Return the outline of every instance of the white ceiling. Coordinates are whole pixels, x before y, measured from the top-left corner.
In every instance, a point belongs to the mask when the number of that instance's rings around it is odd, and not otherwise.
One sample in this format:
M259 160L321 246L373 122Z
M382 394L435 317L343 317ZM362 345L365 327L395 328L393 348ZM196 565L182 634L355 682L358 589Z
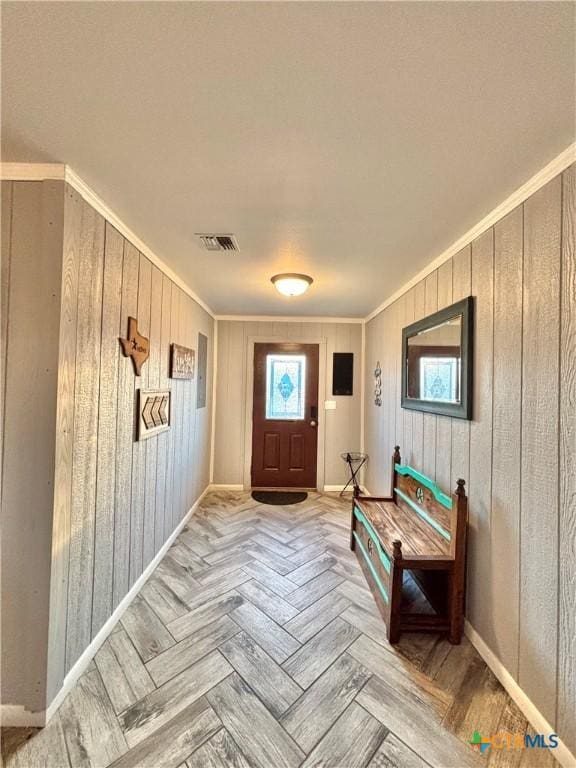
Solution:
M2 2L2 116L4 161L67 162L114 211L218 313L364 316L574 140L575 4L558 2L362 3ZM280 271L308 272L316 281L306 296L290 300L277 295L268 278ZM199 248L194 232L235 232L242 253L208 253Z

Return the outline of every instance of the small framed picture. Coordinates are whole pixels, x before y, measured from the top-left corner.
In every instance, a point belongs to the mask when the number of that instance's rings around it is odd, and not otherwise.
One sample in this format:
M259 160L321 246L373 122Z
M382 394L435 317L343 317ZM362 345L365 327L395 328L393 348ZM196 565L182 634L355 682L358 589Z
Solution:
M170 390L139 390L138 411L138 440L141 441L162 433L170 428L171 412L171 394Z
M195 350L173 343L171 344L170 365L170 378L177 379L193 379L195 372Z

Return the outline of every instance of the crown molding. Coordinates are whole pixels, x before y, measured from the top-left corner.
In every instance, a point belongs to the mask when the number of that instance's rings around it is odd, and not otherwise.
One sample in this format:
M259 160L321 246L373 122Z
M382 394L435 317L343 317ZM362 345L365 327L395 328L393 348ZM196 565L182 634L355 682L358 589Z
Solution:
M57 163L22 163L2 162L0 165L0 178L4 181L33 181L56 180L65 180L66 172L66 165Z
M465 233L449 247L365 317L365 322L369 322L399 298L411 288L430 274L513 210L524 202L542 187L569 167L572 163L576 162L576 142L574 142L490 212L479 222Z
M8 181L33 181L62 180L66 182L78 192L83 199L97 211L145 256L177 285L211 316L215 317L213 310L189 287L180 276L144 242L134 232L73 169L64 164L46 163L0 163L0 179Z
M364 318L335 317L313 316L286 316L264 315L260 316L254 315L214 315L215 319L219 321L258 322L295 323L325 323L362 324L365 322Z

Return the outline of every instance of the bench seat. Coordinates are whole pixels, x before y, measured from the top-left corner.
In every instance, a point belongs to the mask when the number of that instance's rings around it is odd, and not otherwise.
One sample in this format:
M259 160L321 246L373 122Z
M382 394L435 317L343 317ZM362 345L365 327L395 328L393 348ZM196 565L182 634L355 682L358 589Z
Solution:
M356 499L356 506L363 514L376 533L384 549L390 558L393 554L393 541L398 540L402 542L403 558L409 558L413 556L436 556L450 558L450 540L429 525L424 519L400 506L396 505L392 499L388 501L384 500L364 503L362 499Z

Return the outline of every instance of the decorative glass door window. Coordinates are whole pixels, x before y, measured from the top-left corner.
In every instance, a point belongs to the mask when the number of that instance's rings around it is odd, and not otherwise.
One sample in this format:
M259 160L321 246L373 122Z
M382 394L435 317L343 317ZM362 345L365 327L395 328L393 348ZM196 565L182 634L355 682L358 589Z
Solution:
M455 403L459 402L459 394L457 390L459 378L459 359L455 357L421 357L420 362L420 397L424 400L439 402Z
M303 420L305 411L306 356L302 355L290 355L268 354L266 360L266 419L277 420Z

